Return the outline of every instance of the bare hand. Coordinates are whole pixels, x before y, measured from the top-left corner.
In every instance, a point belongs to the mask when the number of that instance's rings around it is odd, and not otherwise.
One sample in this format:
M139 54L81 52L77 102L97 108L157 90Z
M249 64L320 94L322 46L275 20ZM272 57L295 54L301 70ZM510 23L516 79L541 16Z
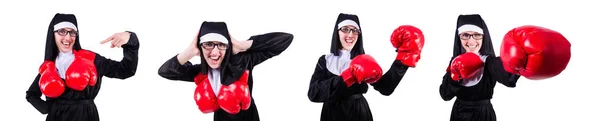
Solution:
M193 40L192 42L185 51L187 51L188 52L194 56L198 56L200 55L200 51L197 45L198 45L198 35L196 35Z
M196 35L190 45L182 52L177 55L177 58L180 64L182 64L182 65L189 61L190 59L196 56L200 56L200 51L198 47L197 48L198 40L198 35Z
M237 40L232 37L231 36L232 46L232 54L235 55L241 52L245 52L248 48L249 49L252 44L253 41L252 40L240 41Z
M232 44L231 42L232 46L232 54L235 55L240 52L243 51L236 45L238 45L241 43L235 39L232 37L231 36L231 40Z
M118 32L120 33L116 33L106 39L100 42L102 43L99 44L105 44L103 43L111 42L111 48L112 48L116 47L121 48L122 45L126 44L129 40L131 33L127 32Z

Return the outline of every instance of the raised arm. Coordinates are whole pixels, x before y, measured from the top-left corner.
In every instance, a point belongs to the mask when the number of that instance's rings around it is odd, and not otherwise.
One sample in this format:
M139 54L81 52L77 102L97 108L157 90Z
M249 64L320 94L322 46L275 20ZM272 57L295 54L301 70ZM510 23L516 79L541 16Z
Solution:
M520 77L520 75L512 74L506 71L500 58L501 57L488 57L486 60L486 68L489 70L490 74L494 80L508 87L516 87L516 84L518 80Z
M407 71L409 67L405 65L401 62L399 60L395 60L389 70L375 83L371 84L374 88L374 89L378 91L383 95L388 96L392 94L404 76Z
M40 75L38 74L27 91L26 92L26 100L36 109L41 113L43 114L47 114L50 108L52 101L52 99L47 98L47 101L45 101L41 99L42 93L38 84L39 83Z
M161 77L171 80L194 82L194 77L198 74L199 74L203 67L202 67L198 64L195 65L188 61L196 56L200 56L200 51L197 47L197 37L195 37L195 38L192 42L186 49L175 56L168 60L159 68L158 73Z
M234 63L247 63L248 69L252 69L255 66L271 58L280 54L289 47L292 42L294 37L292 34L281 32L273 32L264 34L257 35L250 37L248 41L240 41L234 40L234 49L241 52L237 53L231 61L234 61Z
M182 64L181 65L179 58L178 60L179 53L178 56L173 57L165 62L160 68L159 67L158 74L162 77L171 80L194 82L194 77L198 74L200 73L201 68L199 64L195 64L195 65L191 63L186 61Z
M139 42L137 37L135 33L127 31L129 32L118 33L112 36L108 40L112 40L117 44L120 38L122 43L122 38L129 38L128 41L120 46L123 48L123 57L121 61L117 61L109 59L97 54L95 58L95 63L97 70L98 68L98 73L102 74L107 77L113 78L124 79L131 77L136 73L138 62L138 58ZM123 37L127 35L127 34L130 36L126 37ZM119 45L112 45L118 47Z

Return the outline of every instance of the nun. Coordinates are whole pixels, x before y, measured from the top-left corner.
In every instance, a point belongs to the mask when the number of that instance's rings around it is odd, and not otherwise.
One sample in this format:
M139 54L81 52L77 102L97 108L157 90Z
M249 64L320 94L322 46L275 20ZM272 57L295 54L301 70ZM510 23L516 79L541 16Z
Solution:
M408 63L415 64L420 54L420 48L408 49L412 47L400 46L402 41L392 45L396 47L398 54L388 71L384 75L378 64L370 55L366 54L363 47L362 28L357 15L344 13L340 13L335 24L331 41L330 53L319 57L316 67L312 75L308 92L308 97L311 102L319 103L323 103L320 121L372 121L373 119L367 100L362 94L366 93L370 85L381 94L387 96L391 95L404 76L409 68L415 66ZM411 35L410 40L407 39L405 43L411 43L422 46L422 44L415 44L422 38L422 34L415 28L411 26L404 26L398 28L413 28L404 30L396 30L392 36L392 41L401 41L395 38L403 32Z
M75 15L71 14L56 13L48 28L46 41L44 61L38 70L39 71L26 93L26 98L29 103L42 114L46 114L46 121L99 121L99 114L94 100L99 93L103 77L122 79L126 79L135 75L137 70L139 42L135 33L129 31L116 33L100 43L111 42L111 47L123 48L123 57L121 61L116 61L102 56L92 51L84 49L80 46L79 36L80 28L79 30ZM45 101L40 97L45 95Z
M260 121L259 114L252 95L253 84L252 71L257 65L269 59L282 53L291 43L293 39L293 35L288 33L280 32L273 32L251 36L248 40L240 41L233 39L229 34L226 23L222 22L209 22L205 21L201 26L198 34L187 49L166 61L158 70L158 74L165 79L176 81L193 82L197 85L194 94L194 99L201 113L207 114L212 113L215 121ZM196 56L200 56L200 64L192 64L189 60Z
M512 74L505 71L500 57L496 57L488 29L486 24L479 14L471 14L469 15L459 15L457 22L457 28L455 32L453 55L450 61L450 66L448 66L447 71L439 88L439 93L444 101L449 101L453 98L456 97L451 113L450 121L496 121L496 116L491 101L497 81L507 87L515 87L520 75ZM460 67L459 62L466 63Z
M503 38L499 57L496 57L488 29L486 24L480 15L476 14L470 14L468 15L459 15L455 35L453 53L450 64L447 69L439 89L442 100L449 101L456 96L451 114L450 121L496 121L496 117L494 109L490 101L492 99L496 82L500 83L507 87L514 88L518 80L522 77L531 80L543 80L551 78L560 74L567 66L570 60L571 54L570 48L571 44L560 32L540 26L532 25L525 25L516 27L508 31Z

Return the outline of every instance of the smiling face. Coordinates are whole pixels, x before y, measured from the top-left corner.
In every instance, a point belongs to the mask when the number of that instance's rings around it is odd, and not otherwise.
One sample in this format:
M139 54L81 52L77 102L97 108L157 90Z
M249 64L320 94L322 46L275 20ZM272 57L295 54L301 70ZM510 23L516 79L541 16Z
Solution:
M459 34L461 40L461 44L464 49L468 52L473 52L478 53L481 48L483 39L483 34L472 31L467 31Z
M77 31L74 30L70 28L62 28L64 29L60 29L54 32L54 36L56 45L57 46L59 51L64 53L72 51L77 35Z
M205 59L207 63L212 69L216 69L219 68L224 58L228 45L220 42L214 41L207 41L209 42L205 42L201 43L202 49L202 54Z
M346 25L348 26L343 26L343 27L339 29L338 33L340 42L343 50L352 50L352 49L357 42L358 36L360 34L360 30L355 27L351 25Z

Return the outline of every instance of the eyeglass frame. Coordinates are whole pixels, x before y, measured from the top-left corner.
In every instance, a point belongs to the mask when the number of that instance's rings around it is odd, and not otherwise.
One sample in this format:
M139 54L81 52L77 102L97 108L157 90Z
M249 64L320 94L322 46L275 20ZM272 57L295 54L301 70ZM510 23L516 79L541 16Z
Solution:
M52 32L54 32L61 36L66 36L67 34L71 37L76 37L78 36L78 32L74 30L68 31L65 29L60 29L58 30ZM62 35L60 31L64 31L64 32Z
M220 50L225 50L229 48L229 45L224 43L218 43L218 44L214 42L202 42L204 43L200 43L201 47L204 49L208 50L212 50L216 47L214 46L217 46L217 49ZM205 44L213 44L212 46L208 45ZM220 48L223 47L225 48ZM221 46L222 45L224 46Z
M344 33L350 33L350 32L355 35L358 35L362 33L360 29L352 29L349 27L343 27L337 30L340 31Z
M484 38L484 34L478 34L480 33L472 34L462 33L460 34L459 35L459 39L464 40L468 40L472 38L476 40L480 40ZM477 38L474 36L478 36L476 35L482 36L479 38ZM467 38L463 38L464 35L467 35Z

